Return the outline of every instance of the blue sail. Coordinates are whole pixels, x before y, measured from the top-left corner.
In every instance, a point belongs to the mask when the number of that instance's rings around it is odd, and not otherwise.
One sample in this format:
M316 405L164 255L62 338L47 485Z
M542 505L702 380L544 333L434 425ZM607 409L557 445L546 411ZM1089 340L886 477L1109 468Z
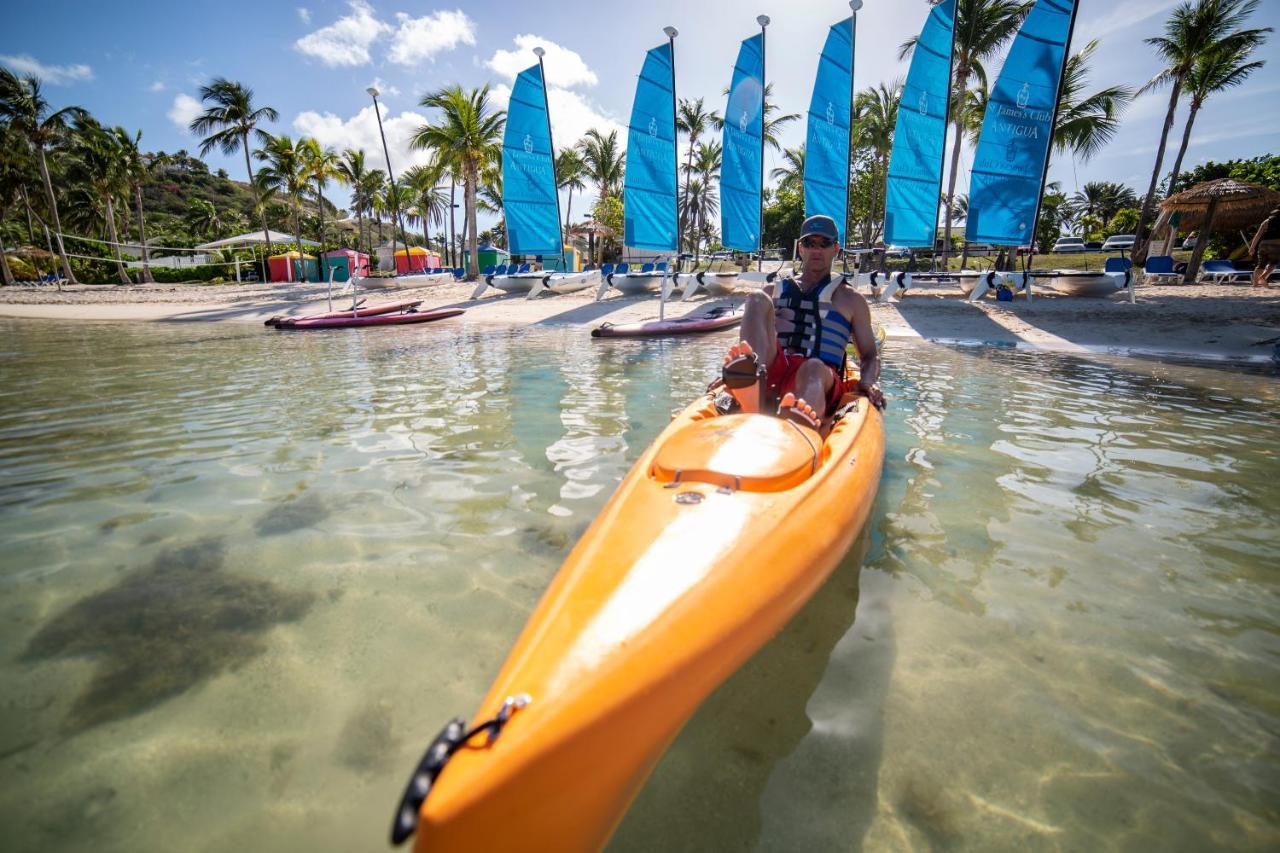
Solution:
M762 183L763 94L764 35L758 34L742 42L734 70L725 113L720 191L721 241L725 247L740 251L759 250Z
M1029 245L1034 233L1034 219L1041 194L1060 82L1075 14L1075 0L1038 0L1020 28L989 98L971 175L966 240L1005 246Z
M627 160L623 190L624 212L624 242L626 246L662 252L677 250L677 158L676 147L674 71L672 46L669 42L648 51L637 85L627 136Z
M900 101L886 188L884 240L886 245L933 248L936 234L947 124L956 0L945 0L932 8L917 42Z
M563 252L558 200L544 84L541 66L535 65L520 73L515 82L508 107L502 152L503 203L510 253L517 255L547 255L560 256Z
M808 114L804 176L804 194L805 216L826 215L835 221L842 245L844 240L849 186L849 136L853 67L854 18L850 17L831 27L820 59Z

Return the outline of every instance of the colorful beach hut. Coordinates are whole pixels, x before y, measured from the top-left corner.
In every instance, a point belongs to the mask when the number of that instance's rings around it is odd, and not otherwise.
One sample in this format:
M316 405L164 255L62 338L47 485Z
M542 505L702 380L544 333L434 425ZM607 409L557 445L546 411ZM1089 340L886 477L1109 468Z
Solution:
M440 256L430 253L422 247L412 246L407 249L400 249L396 252L395 265L397 274L406 274L441 267Z
M353 271L357 277L368 277L370 270L369 255L349 249L340 249L321 253L321 271L326 281L332 269L333 282L345 282L351 279Z
M311 255L300 255L296 250L268 257L268 262L271 282L286 282L319 280L319 270L316 258Z

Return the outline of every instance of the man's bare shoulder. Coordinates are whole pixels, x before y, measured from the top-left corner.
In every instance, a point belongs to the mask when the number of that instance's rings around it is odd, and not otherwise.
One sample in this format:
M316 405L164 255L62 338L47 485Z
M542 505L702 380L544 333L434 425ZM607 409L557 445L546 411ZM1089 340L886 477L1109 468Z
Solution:
M862 294L858 293L854 287L850 285L846 279L837 287L832 299L834 306L842 313L852 318L854 313L869 312L869 306Z

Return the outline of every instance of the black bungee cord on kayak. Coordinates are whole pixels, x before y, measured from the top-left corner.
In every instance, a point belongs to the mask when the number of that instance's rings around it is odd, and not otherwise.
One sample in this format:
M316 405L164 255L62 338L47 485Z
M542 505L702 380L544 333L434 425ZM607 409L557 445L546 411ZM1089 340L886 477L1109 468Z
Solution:
M420 809L436 779L454 753L482 731L488 731L487 744L492 744L515 712L527 706L533 700L527 693L507 697L494 718L481 723L468 731L462 718L453 718L429 745L407 784L394 816L390 839L393 846L399 846L412 835L418 826Z

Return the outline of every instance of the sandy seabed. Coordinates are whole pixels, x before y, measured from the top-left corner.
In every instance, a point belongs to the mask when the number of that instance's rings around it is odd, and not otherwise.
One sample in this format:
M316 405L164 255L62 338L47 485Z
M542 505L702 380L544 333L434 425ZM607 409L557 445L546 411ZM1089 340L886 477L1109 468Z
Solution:
M935 341L989 343L1059 350L1204 357L1263 362L1269 360L1280 336L1280 288L1255 288L1247 284L1202 284L1194 285L1138 285L1136 304L1122 293L1105 298L1064 297L1044 288L1034 291L1032 301L997 302L992 296L970 305L954 287L916 286L900 300L871 306L874 320L884 325L890 337L917 337ZM272 316L297 316L327 310L327 289L322 285L255 284L251 285L154 285L140 286L80 285L63 288L17 286L0 288L0 316L62 320L113 321L218 321L259 323ZM612 291L597 302L595 286L569 295L545 293L532 300L491 289L479 299L471 299L475 283L417 286L407 279L401 286L364 292L365 306L385 301L422 300L421 310L448 307L466 308L466 314L443 322L477 326L570 325L591 328L605 322L624 323L657 318L657 294L627 297ZM749 291L744 286L731 296L714 298L700 293L688 302L672 301L666 307L667 318L704 310L711 305L741 301ZM351 304L349 294L334 296L335 309Z

